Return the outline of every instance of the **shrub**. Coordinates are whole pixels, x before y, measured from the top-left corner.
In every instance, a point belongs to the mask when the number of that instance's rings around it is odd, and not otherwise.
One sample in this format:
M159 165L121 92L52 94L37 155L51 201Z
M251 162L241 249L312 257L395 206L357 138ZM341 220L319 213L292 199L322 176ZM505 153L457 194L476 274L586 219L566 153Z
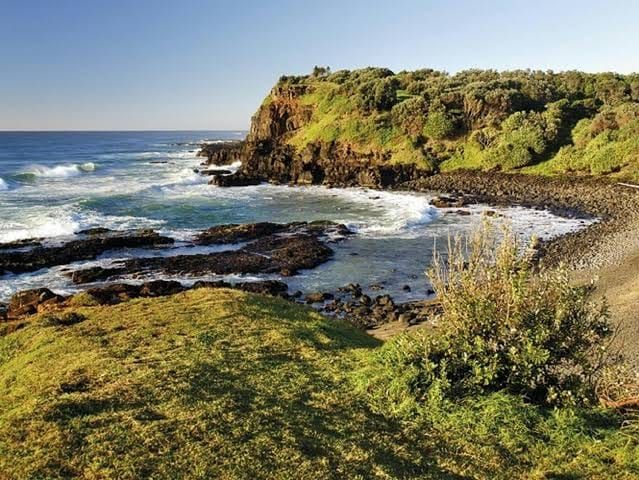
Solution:
M444 108L432 108L427 117L425 123L423 130L423 133L425 137L437 140L443 139L452 134L454 127L454 123Z
M522 249L508 227L498 233L492 225L485 224L466 241L456 239L450 243L446 260L437 256L429 274L440 301L443 312L438 320L440 327L436 332L403 336L385 345L377 356L367 385L376 397L397 412L405 412L424 402L432 406L438 399L453 400L499 391L503 391L522 396L528 402L545 405L570 404L589 404L595 400L595 378L605 360L604 340L611 334L606 305L589 301L587 289L571 285L565 269L534 271L533 248Z

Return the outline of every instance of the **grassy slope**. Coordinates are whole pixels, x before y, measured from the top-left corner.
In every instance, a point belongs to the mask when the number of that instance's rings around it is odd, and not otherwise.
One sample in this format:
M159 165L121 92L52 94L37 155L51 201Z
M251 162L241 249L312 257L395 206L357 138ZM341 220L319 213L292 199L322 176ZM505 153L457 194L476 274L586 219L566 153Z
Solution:
M284 301L232 291L203 289L163 298L138 300L112 307L78 308L88 319L72 326L50 326L40 318L19 331L0 338L0 478L259 478L561 478L636 478L639 472L637 443L631 432L618 430L617 418L603 412L546 411L524 405L517 399L499 394L437 413L437 424L390 415L369 406L367 396L357 392L352 381L365 373L379 348L378 342L345 324L326 319L308 309Z

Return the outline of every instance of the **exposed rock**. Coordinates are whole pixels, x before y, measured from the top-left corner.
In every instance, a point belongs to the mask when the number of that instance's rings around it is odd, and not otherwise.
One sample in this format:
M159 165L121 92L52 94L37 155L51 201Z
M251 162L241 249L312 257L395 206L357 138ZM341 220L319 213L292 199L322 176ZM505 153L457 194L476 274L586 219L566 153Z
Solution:
M313 292L315 293L310 293L305 296L305 301L310 304L315 303L320 303L334 298L333 294L325 292Z
M22 248L27 247L40 246L43 239L39 238L37 239L26 239L18 240L10 242L0 243L0 250L10 250Z
M316 235L302 234L296 234L287 236L271 235L257 239L237 250L191 255L181 255L166 257L132 258L114 267L95 267L79 270L71 274L73 280L80 283L87 279L91 281L111 279L124 275L141 274L160 272L171 275L186 275L227 274L242 273L246 274L267 273L280 273L284 275L295 275L298 270L313 268L327 261L333 253ZM221 234L220 239L229 238Z
M9 319L21 318L20 317L37 313L39 305L51 300L57 300L62 297L57 295L47 288L38 288L36 289L26 290L17 293L11 297L9 304L7 308L6 317Z
M242 159L242 151L244 143L239 141L227 141L229 142L217 143L211 143L202 145L201 149L198 153L198 156L205 157L207 158L206 164L219 166L230 165Z
M450 196L439 196L432 199L430 203L437 208L445 208L462 207L466 205L465 199L461 196L454 197Z
M17 273L34 271L43 268L66 264L81 260L93 260L99 255L109 250L123 248L171 245L175 240L160 235L152 230L142 230L137 232L127 233L116 233L92 234L87 238L70 241L61 246L51 247L38 247L25 251L11 251L0 254L0 272L5 271Z
M93 227L95 228L91 228L78 231L77 234L82 235L101 235L113 232L111 229L103 227Z
M176 281L158 280L147 282L142 285L139 294L143 297L152 297L172 295L184 291L185 289L181 283Z
M281 232L289 227L287 224L279 224L268 222L258 222L260 223L242 224L228 224L216 226L199 233L196 237L195 242L202 245L215 244L226 244L250 241L265 236Z
M231 288L253 293L265 294L273 296L278 296L287 297L288 286L286 283L276 280L263 280L265 281L245 282L235 283Z
M201 170L195 169L195 173L198 173L205 176L227 175L234 173L230 170L224 169L205 169Z

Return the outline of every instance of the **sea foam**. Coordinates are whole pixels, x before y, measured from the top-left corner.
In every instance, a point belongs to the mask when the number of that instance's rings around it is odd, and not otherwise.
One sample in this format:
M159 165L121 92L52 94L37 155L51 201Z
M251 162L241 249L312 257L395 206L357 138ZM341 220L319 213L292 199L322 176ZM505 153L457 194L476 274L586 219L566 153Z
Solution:
M81 164L59 165L51 167L39 165L34 165L27 168L23 173L29 174L44 178L67 178L77 176L83 173L93 172L96 168L96 164L92 162L88 162Z
M5 180L0 177L0 191L5 191L9 189L9 187Z

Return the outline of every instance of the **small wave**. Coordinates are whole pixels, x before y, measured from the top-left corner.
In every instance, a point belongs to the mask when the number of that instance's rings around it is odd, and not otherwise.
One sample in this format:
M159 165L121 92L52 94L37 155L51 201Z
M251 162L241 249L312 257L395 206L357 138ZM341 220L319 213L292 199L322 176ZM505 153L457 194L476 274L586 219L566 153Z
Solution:
M3 178L0 177L0 191L5 191L9 189L9 187L8 185Z
M6 223L0 223L0 229L3 233L0 236L0 242L8 242L31 238L47 238L71 235L80 228L80 223L70 215L60 215L61 212L52 213L36 216L32 216L20 222Z
M51 167L36 165L27 168L21 175L32 175L37 177L50 178L67 178L77 176L83 173L89 173L95 171L96 167L96 164L92 162L88 162L81 164L59 165Z
M366 208L366 217L355 221L344 220L346 224L352 229L360 234L372 237L389 236L412 237L417 234L418 227L431 223L438 215L437 209L432 206L428 196L411 193L401 193L377 191L371 191L360 189L325 189L321 187L312 187L316 193L321 192L325 194L338 197Z

